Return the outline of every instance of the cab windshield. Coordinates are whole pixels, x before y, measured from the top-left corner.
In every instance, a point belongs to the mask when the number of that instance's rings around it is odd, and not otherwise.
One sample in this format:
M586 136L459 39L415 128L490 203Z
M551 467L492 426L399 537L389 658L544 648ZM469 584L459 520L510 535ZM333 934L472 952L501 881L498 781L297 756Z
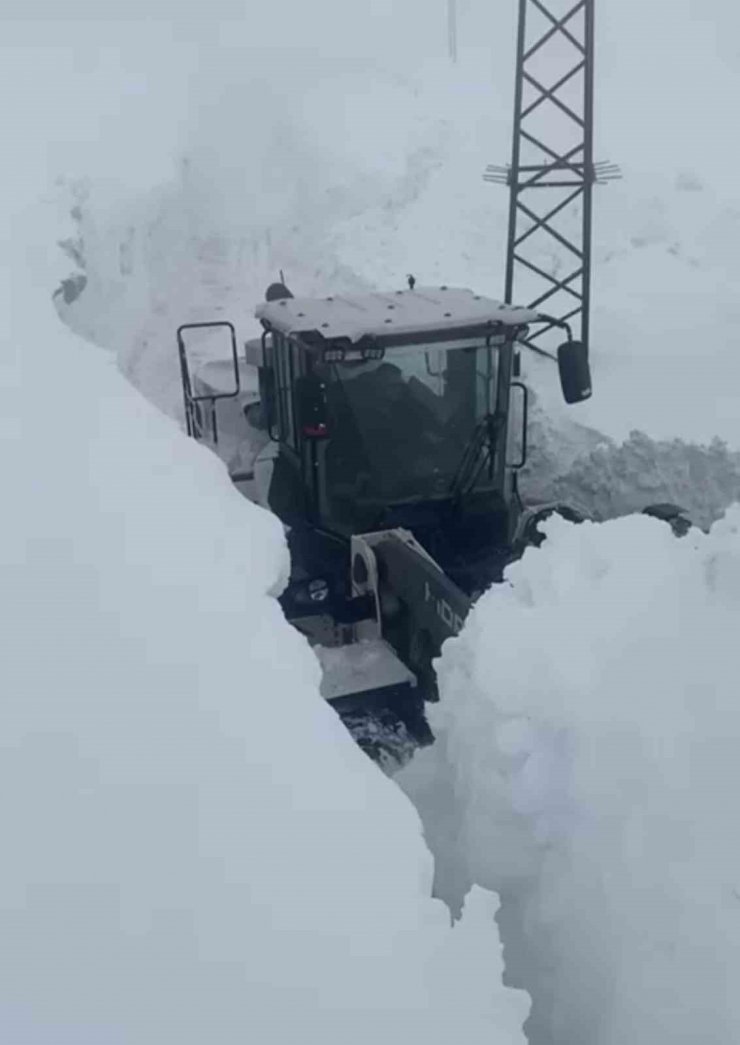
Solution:
M449 495L462 460L480 419L493 412L496 400L498 355L495 348L471 340L408 346L387 350L383 360L361 360L321 365L320 376L325 384L331 436L326 447L327 490L331 499L354 501L357 508L364 504L386 505L434 499ZM479 477L479 483L486 484L487 472Z

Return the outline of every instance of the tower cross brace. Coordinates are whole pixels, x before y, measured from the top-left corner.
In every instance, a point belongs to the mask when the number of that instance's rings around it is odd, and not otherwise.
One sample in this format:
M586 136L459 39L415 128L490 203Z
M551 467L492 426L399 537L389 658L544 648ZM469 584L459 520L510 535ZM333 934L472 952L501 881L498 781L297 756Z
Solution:
M483 177L488 181L508 185L510 194L504 301L526 304L559 321L569 323L576 338L588 346L591 285L592 224L592 186L620 177L617 165L593 160L594 86L594 0L519 0L514 101L514 119L511 160L507 166L489 165ZM549 356L548 343L555 323L535 332L525 343L538 352Z

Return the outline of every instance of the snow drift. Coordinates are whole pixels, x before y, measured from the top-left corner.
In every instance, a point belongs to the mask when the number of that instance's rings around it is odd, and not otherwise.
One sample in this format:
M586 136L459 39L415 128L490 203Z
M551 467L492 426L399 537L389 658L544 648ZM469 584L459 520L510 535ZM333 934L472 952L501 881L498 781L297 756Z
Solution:
M492 896L472 894L464 924L453 930L445 905L430 898L431 863L413 807L360 751L318 692L320 667L305 641L285 622L275 597L289 565L281 526L234 491L220 461L196 445L123 379L112 356L82 343L59 323L49 296L65 268L53 241L64 237L46 179L47 143L59 144L61 126L72 140L96 141L96 106L61 45L46 52L20 49L0 69L19 91L35 84L35 106L7 120L11 163L0 170L0 212L11 246L0 251L0 310L4 318L0 372L3 509L0 515L2 698L0 705L0 924L0 1040L38 1045L192 1045L258 1042L447 1042L463 1027L468 1041L520 1045L528 998L504 987Z
M549 1045L674 1045L678 1042L726 1043L740 1039L740 1007L735 986L740 976L740 839L735 828L740 736L738 627L740 623L740 508L735 508L706 535L695 530L676 540L667 525L642 517L574 526L556 518L547 524L548 540L509 570L507 584L489 591L475 606L460 637L446 643L438 668L442 701L432 714L438 745L419 756L400 779L418 801L438 863L437 892L455 907L471 881L501 891L507 982L529 987L535 1000L528 1040Z
M148 1045L319 1040L326 1042L447 1042L464 1025L466 1041L520 1043L528 999L503 987L492 897L473 895L463 926L452 930L444 904L430 899L430 862L412 806L360 751L318 691L320 666L304 639L285 622L275 596L286 574L287 551L279 522L238 495L218 460L193 443L126 383L110 360L61 329L50 304L26 286L27 273L13 273L14 314L25 321L3 345L2 386L8 400L3 447L4 508L0 522L2 568L3 698L0 714L0 786L2 809L0 1038L9 1042Z

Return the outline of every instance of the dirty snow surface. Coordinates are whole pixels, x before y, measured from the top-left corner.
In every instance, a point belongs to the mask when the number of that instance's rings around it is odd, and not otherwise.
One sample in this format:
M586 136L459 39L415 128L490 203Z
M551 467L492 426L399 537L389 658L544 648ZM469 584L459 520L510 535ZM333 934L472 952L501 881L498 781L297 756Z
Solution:
M45 0L11 0L2 14L0 81L7 156L0 173L7 244L0 258L3 506L0 516L3 638L0 1040L16 1045L223 1045L240 1042L485 1042L491 1045L724 1045L740 1040L740 859L736 833L740 595L740 276L735 102L740 88L740 8L730 0L678 0L672 6L598 2L597 157L621 163L623 181L596 189L592 342L593 400L566 410L547 360L524 360L533 396L526 499L575 503L599 523L549 522L549 536L484 597L438 664L442 700L432 715L438 741L390 781L359 751L321 697L317 659L281 616L275 597L288 569L281 527L231 489L220 461L184 440L174 331L181 322L233 321L240 342L259 333L253 309L280 272L300 295L398 288L412 272L421 283L467 286L500 297L507 195L480 178L486 164L508 158L516 4L458 3L459 63L445 59L445 12L421 0L267 5L214 0L203 13L176 11L169 0L106 4L105 18L85 0L71 0L62 15ZM666 525L630 514L657 500L681 503L702 528L677 541ZM206 339L203 360L224 355Z

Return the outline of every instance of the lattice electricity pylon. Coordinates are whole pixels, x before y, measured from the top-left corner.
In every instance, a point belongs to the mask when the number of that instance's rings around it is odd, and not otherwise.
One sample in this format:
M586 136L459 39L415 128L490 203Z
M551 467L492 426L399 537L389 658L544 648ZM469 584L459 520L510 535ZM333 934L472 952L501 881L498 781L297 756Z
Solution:
M528 305L560 322L569 322L575 338L588 345L591 273L592 185L620 178L619 168L610 162L593 162L594 66L594 0L519 0L519 7L512 158L509 166L487 166L484 179L511 187L504 301ZM533 334L525 343L541 354L549 355L547 334L556 326L555 321Z

